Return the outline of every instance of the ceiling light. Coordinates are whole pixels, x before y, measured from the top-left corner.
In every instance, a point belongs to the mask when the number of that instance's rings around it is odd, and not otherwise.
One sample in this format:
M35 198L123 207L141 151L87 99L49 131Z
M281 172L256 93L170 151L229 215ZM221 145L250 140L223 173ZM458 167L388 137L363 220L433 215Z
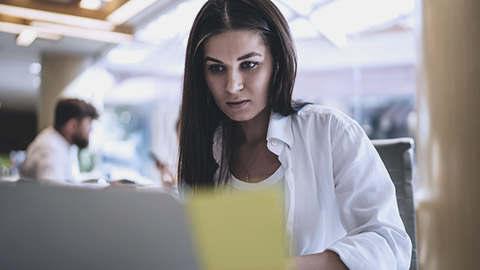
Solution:
M159 0L130 0L116 10L107 17L107 20L117 25L122 25L134 16L136 15L154 3L158 1Z
M60 40L63 36L55 33L52 33L52 31L44 30L39 28L33 27L26 25L11 23L4 22L0 22L0 32L4 32L14 34L20 34L23 30L27 29L31 29L36 31L37 33L37 38L47 39L52 40Z
M70 26L44 22L32 21L30 24L31 26L36 27L43 29L52 31L54 33L61 35L79 38L93 40L110 43L121 43L133 41L133 35L124 33L116 32L105 31L92 29L87 29Z
M41 64L37 62L33 62L35 63L31 63L29 67L29 70L31 74L35 75L40 73L42 68Z
M51 12L20 7L0 4L0 14L15 17L21 18L29 20L35 20L52 22L75 26L80 27L98 29L110 31L116 27L110 22L101 20L82 17ZM145 0L146 3L152 0Z
M99 0L81 0L79 4L80 7L85 9L94 10L99 10L102 6L102 2Z
M25 30L21 31L16 40L16 44L19 46L22 46L26 47L30 46L37 37L37 33L35 30L29 29L23 29Z
M39 88L41 84L41 78L39 76L35 76L32 81L32 84L34 88Z

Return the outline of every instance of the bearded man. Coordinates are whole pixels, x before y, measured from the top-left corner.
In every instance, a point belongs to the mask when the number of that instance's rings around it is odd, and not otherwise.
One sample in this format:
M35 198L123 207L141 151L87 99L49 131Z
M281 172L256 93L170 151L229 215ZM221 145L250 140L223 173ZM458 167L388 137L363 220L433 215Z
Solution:
M28 147L26 153L26 158L20 169L20 179L28 181L32 181L43 184L76 185L81 183L75 176L74 169L78 168L77 147L81 149L87 147L89 142L89 134L91 130L92 121L98 118L98 113L94 106L80 99L62 99L56 103L54 126L48 127L38 134L34 140Z

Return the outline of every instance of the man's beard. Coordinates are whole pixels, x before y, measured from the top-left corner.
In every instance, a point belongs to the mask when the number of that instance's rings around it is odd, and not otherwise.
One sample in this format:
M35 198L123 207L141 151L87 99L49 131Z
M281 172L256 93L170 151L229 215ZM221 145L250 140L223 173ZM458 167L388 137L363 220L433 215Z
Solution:
M74 137L73 138L73 143L80 149L86 148L87 147L89 143L89 139L88 138L84 139L86 138L81 138L77 136L76 136Z

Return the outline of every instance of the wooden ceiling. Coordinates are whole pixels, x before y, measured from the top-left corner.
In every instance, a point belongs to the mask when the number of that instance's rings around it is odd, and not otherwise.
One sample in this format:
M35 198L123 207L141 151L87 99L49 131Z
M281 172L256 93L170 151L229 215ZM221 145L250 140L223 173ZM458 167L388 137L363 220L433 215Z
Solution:
M92 10L84 9L79 7L80 0L11 0L0 0L0 4L12 6L20 7L57 13L102 20L106 20L107 16L113 12L129 0L120 0L104 1L102 7L98 10Z
M29 29L37 33L37 38L48 38L50 36L69 36L77 38L91 39L111 43L118 43L127 42L133 40L134 26L128 24L128 19L138 14L133 13L122 21L118 21L112 20L111 15L118 11L122 6L136 2L144 6L137 11L139 12L158 1L152 0L142 0L138 1L126 0L96 0L101 2L99 10L91 10L80 7L80 0L0 0L0 31L14 34L18 34L25 29Z

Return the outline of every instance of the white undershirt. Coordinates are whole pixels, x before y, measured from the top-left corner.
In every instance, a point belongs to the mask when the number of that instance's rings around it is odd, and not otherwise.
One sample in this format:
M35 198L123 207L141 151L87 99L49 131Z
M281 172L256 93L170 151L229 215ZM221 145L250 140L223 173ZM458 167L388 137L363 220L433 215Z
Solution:
M243 181L237 178L232 174L231 176L231 180L229 184L232 189L238 191L258 191L266 189L272 187L278 187L282 190L284 189L283 180L284 176L284 172L282 166L278 166L280 167L271 175L265 179L259 182L255 183L251 183Z
M227 185L229 189L233 192L252 192L261 191L269 189L273 189L280 193L281 197L285 199L285 216L288 212L290 203L289 202L289 193L285 186L284 170L282 166L281 165L272 175L265 179L259 182L255 183L251 183L243 181L237 178L232 174L229 182Z

